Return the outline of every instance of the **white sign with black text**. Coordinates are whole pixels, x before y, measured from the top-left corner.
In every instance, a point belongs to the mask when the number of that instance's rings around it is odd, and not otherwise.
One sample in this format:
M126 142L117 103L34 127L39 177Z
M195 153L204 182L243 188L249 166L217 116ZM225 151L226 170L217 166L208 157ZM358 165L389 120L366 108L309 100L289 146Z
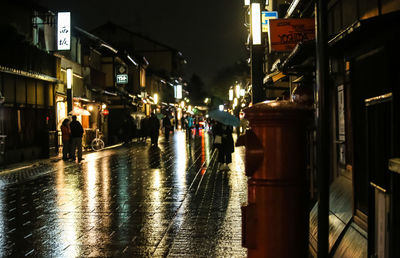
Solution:
M70 12L60 12L58 13L57 26L57 50L70 50L71 44L71 19Z

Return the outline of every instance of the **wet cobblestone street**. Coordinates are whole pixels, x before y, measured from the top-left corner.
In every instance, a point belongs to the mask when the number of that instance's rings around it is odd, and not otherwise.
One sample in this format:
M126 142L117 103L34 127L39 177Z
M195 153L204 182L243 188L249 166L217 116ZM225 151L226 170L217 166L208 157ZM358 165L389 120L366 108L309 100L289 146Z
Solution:
M246 249L241 247L241 204L247 200L247 185L243 161L244 150L237 147L234 153L230 171L217 171L208 134L201 131L199 135L188 141L183 132L177 130L168 144L160 137L158 148L150 147L150 143L134 143L130 145L86 154L80 164L59 160L44 162L23 168L0 172L0 215L2 219L0 225L0 257L22 257L26 256L43 257L245 257L247 253Z

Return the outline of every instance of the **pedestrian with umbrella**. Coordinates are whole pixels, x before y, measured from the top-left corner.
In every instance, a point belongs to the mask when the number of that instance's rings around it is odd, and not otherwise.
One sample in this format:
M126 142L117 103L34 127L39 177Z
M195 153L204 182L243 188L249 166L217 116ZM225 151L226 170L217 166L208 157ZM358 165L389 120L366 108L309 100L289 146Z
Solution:
M214 146L218 149L218 163L219 163L218 167L220 170L224 170L228 171L230 170L229 165L232 161L232 154L234 151L234 143L232 135L232 130L233 132L232 126L228 125L225 125L217 121L216 122L213 127L214 142Z
M240 126L240 121L237 117L223 111L215 110L210 112L209 113L209 118L213 119L217 122L213 126L212 130L214 137L214 143L215 147L219 150L218 156L219 168L221 170L229 170L229 165L232 161L232 154L234 151L234 143L232 135L233 130L233 126L237 127Z

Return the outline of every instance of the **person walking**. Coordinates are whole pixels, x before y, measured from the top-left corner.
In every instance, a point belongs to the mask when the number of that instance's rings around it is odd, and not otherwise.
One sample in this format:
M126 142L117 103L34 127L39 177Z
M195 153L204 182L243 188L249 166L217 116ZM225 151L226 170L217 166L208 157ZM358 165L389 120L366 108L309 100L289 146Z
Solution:
M71 132L69 124L69 119L67 118L65 119L64 119L60 128L62 133L62 141L63 147L62 152L63 156L62 159L64 160L68 160L71 156Z
M149 119L149 131L151 139L151 146L158 146L158 139L159 135L160 123L158 119L154 113L152 113L150 118Z
M191 137L191 133L193 126L193 119L189 114L186 118L186 131L187 137L189 140L193 137Z
M83 128L80 122L76 120L78 119L77 118L74 114L72 117L72 122L70 123L71 137L71 158L74 162L76 158L75 154L77 150L77 155L78 161L79 163L82 159L83 161L82 154L82 144Z
M170 119L168 115L167 115L163 118L162 122L164 129L165 135L165 139L167 143L169 140L169 138L170 132L173 127L172 127Z
M222 170L230 170L229 165L232 161L232 154L234 151L234 143L232 135L233 128L230 126L225 125L218 122L217 121L213 127L214 143L214 147L218 148L218 155L219 169Z

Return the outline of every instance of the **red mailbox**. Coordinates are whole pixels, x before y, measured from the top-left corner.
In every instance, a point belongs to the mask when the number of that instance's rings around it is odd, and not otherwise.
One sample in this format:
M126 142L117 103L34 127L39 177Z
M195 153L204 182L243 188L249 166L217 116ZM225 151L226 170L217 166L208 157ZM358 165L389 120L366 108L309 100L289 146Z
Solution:
M309 213L308 209L309 201L309 193L306 169L306 129L310 122L313 113L311 107L287 101L274 101L258 103L244 111L247 119L249 120L251 129L247 131L245 136L246 156L246 173L250 178L248 182L248 205L242 208L243 214L243 246L248 247L248 257L306 257L308 250Z

